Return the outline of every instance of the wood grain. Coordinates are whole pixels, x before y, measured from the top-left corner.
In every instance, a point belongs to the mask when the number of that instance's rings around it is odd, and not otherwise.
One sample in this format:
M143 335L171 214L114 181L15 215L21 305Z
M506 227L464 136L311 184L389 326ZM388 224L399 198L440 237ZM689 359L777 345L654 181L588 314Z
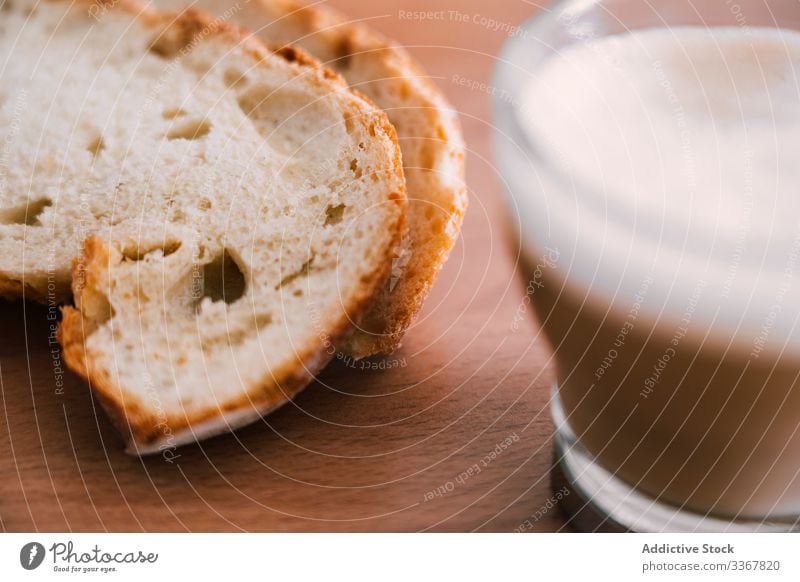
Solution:
M261 422L234 434L182 449L171 464L160 457L140 459L124 455L120 441L84 383L67 372L61 387L57 375L58 353L49 336L49 308L32 304L0 302L0 387L3 393L0 426L0 518L3 530L136 531L511 531L548 505L548 487L552 431L547 406L551 369L549 350L528 317L516 333L510 328L522 300L522 286L514 275L516 256L505 237L505 213L490 149L489 94L453 83L453 75L486 82L508 32L448 19L413 23L399 17L399 10L457 10L468 14L481 13L514 26L537 10L529 1L492 2L446 0L361 2L340 0L332 3L357 19L363 19L409 48L461 112L469 152L467 173L472 203L462 237L416 325L399 352L383 361L396 367L367 371L336 362L295 401ZM564 527L556 510L533 522L533 530L550 531ZM508 438L512 443L492 456L498 445Z

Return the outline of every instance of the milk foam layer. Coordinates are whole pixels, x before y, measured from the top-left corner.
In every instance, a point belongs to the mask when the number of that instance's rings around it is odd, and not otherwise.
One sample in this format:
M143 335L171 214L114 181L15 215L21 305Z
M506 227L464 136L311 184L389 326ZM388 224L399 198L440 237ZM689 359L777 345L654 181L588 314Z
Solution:
M570 282L604 295L610 303L627 302L650 274L655 276L649 307L657 313L680 313L699 285L704 289L697 316L742 337L747 345L777 302L785 315L771 322L772 345L779 348L800 338L793 325L800 310L800 32L762 28L681 28L640 31L569 46L540 65L522 93L519 121L539 161L535 164L542 195L520 201L524 237L532 238L535 248L558 247L562 252L561 276Z

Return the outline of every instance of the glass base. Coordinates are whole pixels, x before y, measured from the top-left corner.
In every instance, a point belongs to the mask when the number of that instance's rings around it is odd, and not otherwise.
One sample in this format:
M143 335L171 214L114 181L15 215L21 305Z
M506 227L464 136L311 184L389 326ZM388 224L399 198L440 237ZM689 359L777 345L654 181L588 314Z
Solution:
M732 520L694 513L657 500L635 489L596 463L591 456L577 441L567 422L558 395L558 388L554 386L551 401L552 414L556 429L555 444L555 457L551 475L551 483L554 491L563 491L565 487L569 494L561 496L560 507L567 517L569 526L579 531L590 532L655 532L672 533L695 532L785 532L800 531L799 524L768 521Z

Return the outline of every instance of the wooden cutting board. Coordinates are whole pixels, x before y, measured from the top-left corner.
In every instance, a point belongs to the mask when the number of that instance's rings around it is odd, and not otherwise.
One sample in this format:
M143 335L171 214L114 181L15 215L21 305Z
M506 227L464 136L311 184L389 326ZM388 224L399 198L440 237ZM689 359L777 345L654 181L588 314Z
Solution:
M400 17L400 10L457 10L462 14L483 14L512 27L533 13L537 7L521 0L487 3L474 0L390 0L365 2L340 0L330 3L397 39L416 56L461 113L468 149L468 182L472 202L462 237L404 347L390 358L373 360L368 370L335 363L295 401L262 421L235 434L180 449L171 463L160 457L141 459L124 455L120 441L85 384L70 373L60 374L46 306L0 302L0 386L2 394L0 425L0 522L4 530L139 531L418 531L470 531L557 530L564 526L553 506L548 486L552 431L547 404L552 373L548 348L527 316L517 331L511 329L522 299L522 286L513 273L517 255L506 239L503 202L490 150L489 94L458 83L457 78L486 82L508 31L449 17L419 22Z

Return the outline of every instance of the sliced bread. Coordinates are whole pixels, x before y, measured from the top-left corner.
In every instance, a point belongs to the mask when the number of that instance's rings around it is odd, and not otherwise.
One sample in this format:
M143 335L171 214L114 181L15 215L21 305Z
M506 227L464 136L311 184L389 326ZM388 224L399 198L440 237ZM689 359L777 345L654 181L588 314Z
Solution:
M467 205L467 196L464 180L464 148L458 118L441 92L403 48L376 33L362 23L353 21L317 2L310 6L296 0L253 0L242 3L231 0L152 0L155 5L177 9L190 4L246 26L262 39L282 45L296 44L342 75L352 87L365 94L384 110L397 131L403 155L409 200L409 234L404 247L393 260L393 271L379 298L345 348L353 357L360 358L379 353L389 353L399 346L403 335L421 309L425 298L458 237Z
M10 144L0 198L0 275L5 291L58 300L70 278L70 258L77 256L71 281L76 307L65 309L60 331L66 363L86 378L128 442L130 452L151 453L242 426L288 400L310 381L370 306L390 275L391 259L402 236L406 202L401 162L394 131L383 113L352 92L338 76L291 47L274 51L239 29L195 11L174 14L155 12L128 0L95 3L5 0L0 27L0 89L3 99L0 126Z

